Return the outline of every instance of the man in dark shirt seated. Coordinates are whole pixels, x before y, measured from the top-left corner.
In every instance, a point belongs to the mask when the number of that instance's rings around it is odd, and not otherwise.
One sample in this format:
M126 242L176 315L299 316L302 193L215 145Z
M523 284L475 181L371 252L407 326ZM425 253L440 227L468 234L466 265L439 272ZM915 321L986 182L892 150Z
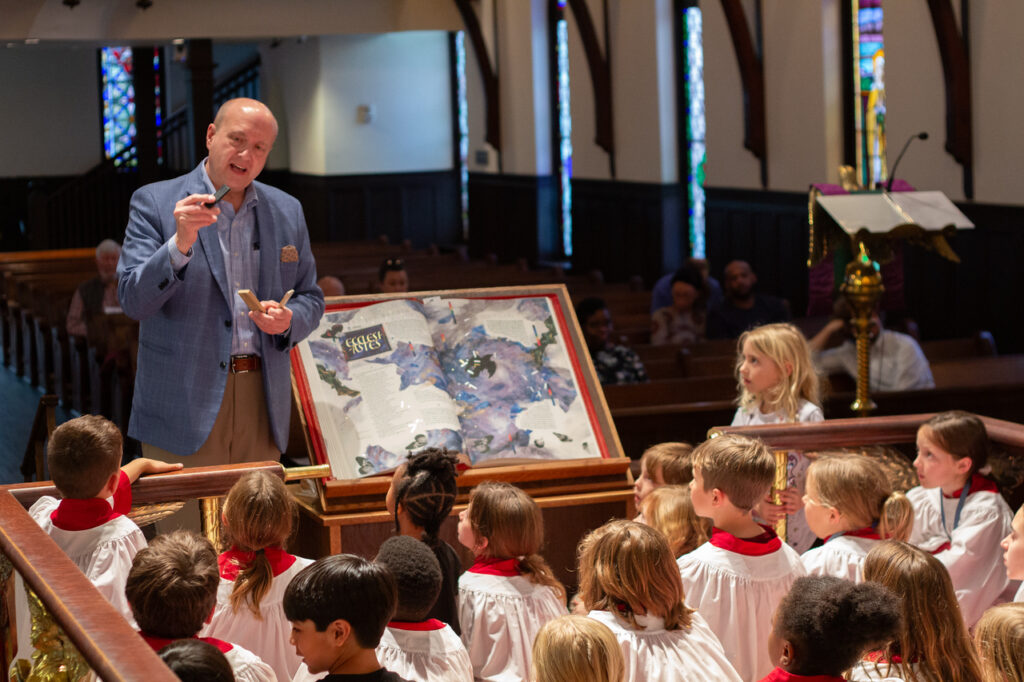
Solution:
M748 262L735 260L726 265L723 278L724 300L718 305L709 310L706 335L710 339L737 338L746 330L765 324L790 320L789 306L785 300L772 296L754 293L754 287L758 279Z

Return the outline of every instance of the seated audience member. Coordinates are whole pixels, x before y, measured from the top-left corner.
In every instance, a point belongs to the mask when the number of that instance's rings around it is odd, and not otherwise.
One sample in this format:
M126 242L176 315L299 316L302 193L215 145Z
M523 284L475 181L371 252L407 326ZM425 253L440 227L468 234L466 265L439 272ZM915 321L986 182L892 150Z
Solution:
M1006 566L1001 560L1000 541L1012 532L1012 513L994 481L979 473L987 464L989 444L986 426L976 415L960 411L938 413L920 427L917 434L917 456L913 463L921 485L907 491L907 497L914 508L914 520L909 542L933 554L948 570L967 626L971 628L984 611L995 602L1009 585Z
M1024 603L1004 603L987 610L979 621L974 632L974 641L981 663L983 675L983 682L1024 682Z
M127 515L131 508L131 485L142 474L179 470L182 465L165 463L145 458L136 459L119 469L122 458L122 436L116 425L99 415L87 415L62 423L52 434L47 453L48 468L61 499L45 496L39 498L29 509L29 514L82 571L108 601L130 621L132 615L124 594L124 587L136 553L147 545L142 532Z
M231 667L223 653L212 644L196 639L181 639L174 641L160 649L158 653L161 659L182 682L234 682L235 678Z
M799 577L777 609L768 641L769 654L776 667L762 682L793 682L812 680L816 682L844 682L843 673L852 667L868 650L887 643L898 634L902 619L898 598L889 589L874 583L856 584L847 580L831 576Z
M714 521L710 540L677 561L688 603L697 609L720 640L726 655L743 680L757 680L773 670L764 633L769 632L775 609L794 581L806 573L795 550L781 541L771 529L758 525L752 517L753 507L766 496L775 479L775 456L762 441L731 434L726 434L702 443L692 454L694 480L690 483L692 503L697 514Z
M707 324L707 335L708 339L737 338L745 331L765 324L790 321L790 313L787 302L783 299L768 295L755 293L754 288L757 278L748 262L735 260L725 265L723 287L724 298L720 304L710 309Z
M623 682L625 673L623 659L619 644L610 629L599 621L579 615L567 615L546 623L537 634L532 649L532 681L537 682Z
M651 345L693 345L704 340L707 314L707 287L699 270L694 265L686 265L677 271L671 281L672 305L657 309L652 315Z
M449 625L428 616L441 591L442 570L433 552L425 543L410 537L401 535L387 539L381 546L375 561L389 569L396 582L398 601L396 613L386 629L376 650L379 661L386 668L408 679L426 682L473 682L473 670L468 654L460 638Z
M869 364L869 391L874 392L904 391L931 388L935 386L929 363L916 340L911 336L883 328L879 314L875 311L869 331L871 346ZM851 321L852 310L843 298L835 306L834 318L808 342L815 355L816 364L823 375L844 372L856 380L857 376L856 331ZM834 334L843 334L843 341L838 347L828 348L830 340Z
M897 635L879 649L869 653L852 669L849 679L859 682L876 681L904 681L932 680L946 682L979 682L981 667L963 620L949 575L941 563L927 552L906 543L893 540L883 540L870 550L864 562L864 581L881 584L895 594L903 614L902 623Z
M589 617L604 623L620 643L625 664L626 679L632 682L655 680L662 682L724 682L741 680L717 638L703 618L685 603L685 595L675 562L664 536L644 524L623 520L614 520L587 534L578 547L578 573L580 577L580 595Z
M604 301L599 298L592 297L582 300L576 307L576 314L582 328L585 341L601 385L624 384L646 382L648 377L644 367L637 354L626 346L614 343L612 339L613 326L611 316Z
M404 266L404 262L398 258L388 258L383 261L379 269L378 278L380 293L403 293L409 291L409 281L408 274Z
M66 330L69 335L85 336L91 338L103 334L103 329L95 326L94 322L100 320L107 310L120 310L120 305L118 300L116 268L119 260L121 247L116 241L107 238L96 247L97 276L81 284L76 290L72 298L66 318Z
M698 268L707 287L708 293L707 305L709 309L718 305L723 297L722 287L716 278L710 277L709 265L707 259L689 258L686 263ZM677 271L673 271L659 278L652 288L650 312L653 314L658 309L672 305L672 280Z
M340 554L319 559L296 576L289 585L284 596L284 611L292 624L291 642L303 661L292 682L359 680L363 682L408 682L397 674L382 667L375 651L397 607L397 591L394 578L386 567L349 554Z
M345 296L345 288L343 283L338 277L327 275L317 280L317 285L321 290L325 297Z
M174 531L156 537L149 546L139 551L135 558L125 586L125 593L143 638L155 651L159 651L174 640L196 637L215 608L219 581L217 554L209 540L195 533L187 531ZM223 653L239 682L275 682L277 678L272 668L251 652L239 646L213 638L201 638Z

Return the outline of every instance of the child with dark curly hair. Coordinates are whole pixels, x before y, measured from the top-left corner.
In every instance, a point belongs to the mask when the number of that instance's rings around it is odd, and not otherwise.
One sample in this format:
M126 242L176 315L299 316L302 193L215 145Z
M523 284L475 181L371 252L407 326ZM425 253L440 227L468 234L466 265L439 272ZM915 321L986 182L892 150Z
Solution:
M386 668L407 679L428 682L473 682L473 671L469 656L459 636L446 624L428 615L441 590L442 571L431 549L422 542L407 536L398 536L387 539L380 547L375 562L388 568L395 579L398 597L396 613L388 625L376 650L379 662Z
M442 573L441 593L427 615L448 624L456 634L461 634L457 605L458 579L462 571L461 561L453 548L439 537L440 527L450 514L457 494L457 457L444 448L425 448L395 470L385 501L387 510L394 518L396 532L422 541L431 548L440 565Z
M777 609L768 641L769 654L776 668L760 682L789 682L812 680L819 682L843 682L842 674L853 666L866 651L892 639L900 630L901 614L898 597L881 585L874 583L856 584L848 580L831 576L815 576L798 578Z

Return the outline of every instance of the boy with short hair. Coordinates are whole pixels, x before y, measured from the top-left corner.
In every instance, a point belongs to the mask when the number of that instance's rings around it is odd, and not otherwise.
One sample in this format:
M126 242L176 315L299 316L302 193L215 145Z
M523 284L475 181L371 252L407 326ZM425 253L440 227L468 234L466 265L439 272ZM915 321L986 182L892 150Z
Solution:
M396 613L384 632L376 651L380 662L389 669L408 679L429 682L473 682L473 668L467 651L461 639L449 625L428 616L441 590L442 576L440 565L431 548L424 543L409 536L396 536L388 539L381 546L375 561L388 568L396 582L398 601Z
M119 469L122 458L122 436L116 425L99 415L86 415L61 424L54 430L48 446L47 463L54 484L62 497L41 496L29 509L29 514L95 585L99 592L131 622L131 611L124 597L125 582L135 554L147 544L142 532L127 515L131 508L131 484L143 474L179 470L182 464L169 464L146 458L135 459Z
M762 441L727 433L704 442L693 451L693 480L690 485L694 510L700 516L713 519L711 540L677 560L688 605L697 609L720 640L726 655L744 680L759 680L773 669L767 647L767 637L775 609L794 581L805 574L799 555L770 529L754 522L752 508L767 495L775 478L775 457Z
M291 642L304 660L292 682L321 679L325 682L341 682L348 680L363 682L409 682L379 664L375 650L396 607L397 593L394 579L387 568L354 555L340 554L319 559L296 575L286 589L283 601L285 615L292 624Z
M667 485L688 485L693 478L691 458L694 447L686 442L665 442L651 446L644 451L641 458L641 471L635 482L635 492L634 499L637 512L640 512L641 502L652 490Z
M212 615L220 582L218 556L209 540L193 532L179 530L156 537L149 546L140 550L136 556L127 580L125 592L143 639L157 652L174 640L195 637ZM198 638L216 647L223 653L239 682L276 682L277 678L272 668L253 653L241 647L213 638Z

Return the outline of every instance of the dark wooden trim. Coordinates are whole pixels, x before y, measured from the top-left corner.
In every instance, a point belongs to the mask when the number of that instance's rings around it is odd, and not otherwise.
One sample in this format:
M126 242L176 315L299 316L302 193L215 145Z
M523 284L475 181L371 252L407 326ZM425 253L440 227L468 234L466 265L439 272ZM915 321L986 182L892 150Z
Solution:
M137 169L139 177L139 185L155 182L158 178L156 107L156 76L154 62L154 45L136 45L132 46L133 66L132 77L135 90L135 108Z
M173 682L178 679L108 601L104 599L80 570L28 514L19 502L9 493L0 490L0 550L11 562L26 584L40 597L47 609L99 677L110 682L141 680L156 682ZM20 652L25 659L29 652Z
M964 193L966 198L973 199L973 155L971 81L969 58L966 40L957 25L956 17L950 0L928 0L928 5L942 63L945 91L946 117L946 138L945 148L964 169Z
M738 63L743 90L744 126L744 147L762 162L762 186L767 187L765 96L763 65L761 56L757 51L754 38L751 34L744 9L740 0L721 0Z
M501 149L501 124L499 83L495 67L491 62L482 31L479 20L469 0L454 0L470 38L479 66L482 78L485 96L486 124L485 140L500 153Z
M842 95L843 149L842 164L857 167L856 140L856 119L855 112L858 105L857 86L855 75L858 63L856 57L857 48L853 40L853 27L855 19L852 2L840 2L840 24L838 28L841 51L841 71Z
M585 0L569 0L568 3L576 22L581 38L590 74L594 96L595 122L595 143L609 154L612 171L611 176L615 178L614 167L615 144L614 139L611 75L610 70L610 44L605 44L605 55L602 55L593 19Z
M193 39L188 42L188 54L187 65L189 74L187 83L189 127L191 132L193 156L189 167L195 166L207 153L205 142L208 125L214 120L214 64L212 52L212 39Z

